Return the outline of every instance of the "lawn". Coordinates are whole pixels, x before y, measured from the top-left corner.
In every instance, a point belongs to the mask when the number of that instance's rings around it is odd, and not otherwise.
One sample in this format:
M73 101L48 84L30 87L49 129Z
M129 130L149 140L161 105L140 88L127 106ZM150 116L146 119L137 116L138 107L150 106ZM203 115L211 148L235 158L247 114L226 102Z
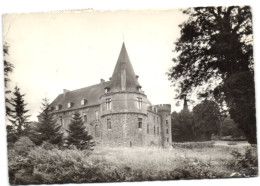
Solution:
M81 151L74 149L67 149L63 150L56 148L34 147L27 153L22 153L18 152L13 149L9 149L9 175L11 184L29 184L52 183L73 183L96 182L140 181L149 180L165 180L188 179L236 177L248 177L257 175L257 159L256 148L248 145L241 145L234 143L231 145L208 142L196 143L174 144L173 147L167 149L154 147L113 148L103 147L103 148L96 146L93 151Z

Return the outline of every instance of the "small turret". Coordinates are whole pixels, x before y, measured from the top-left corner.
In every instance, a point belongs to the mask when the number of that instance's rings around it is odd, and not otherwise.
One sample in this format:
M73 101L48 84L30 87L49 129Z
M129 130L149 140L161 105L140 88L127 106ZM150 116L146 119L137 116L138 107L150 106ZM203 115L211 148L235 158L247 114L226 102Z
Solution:
M169 104L158 104L160 105L155 105L155 106L158 110L159 115L160 113L161 119L162 137L162 145L165 147L167 147L171 145L172 140L171 123L171 105Z

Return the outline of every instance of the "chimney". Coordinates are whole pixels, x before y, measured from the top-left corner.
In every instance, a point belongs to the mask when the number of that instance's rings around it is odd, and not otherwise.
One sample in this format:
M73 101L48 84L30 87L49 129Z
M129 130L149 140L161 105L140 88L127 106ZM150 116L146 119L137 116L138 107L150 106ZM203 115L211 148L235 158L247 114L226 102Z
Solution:
M138 77L140 76L136 75L136 79L140 78Z
M105 81L104 79L100 79L101 87Z
M64 98L69 91L70 93L70 90L64 89L63 88L63 92Z

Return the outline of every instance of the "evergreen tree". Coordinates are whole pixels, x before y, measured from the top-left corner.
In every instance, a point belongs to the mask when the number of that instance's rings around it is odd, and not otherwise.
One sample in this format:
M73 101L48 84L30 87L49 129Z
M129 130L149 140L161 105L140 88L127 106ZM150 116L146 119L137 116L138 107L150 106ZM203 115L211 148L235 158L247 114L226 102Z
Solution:
M77 149L83 150L84 149L90 149L94 144L92 140L92 136L88 134L88 133L80 115L80 113L76 112L72 117L71 122L68 127L67 133L68 131L67 144L70 145L75 145Z
M62 142L62 138L63 134L61 131L61 125L57 124L56 121L51 113L50 106L47 98L46 98L44 99L43 100L42 107L42 111L39 116L39 122L36 127L32 136L32 141L33 141L38 145L45 141L50 143L53 144L59 144Z
M13 109L10 110L10 115L11 119L9 119L14 126L17 131L18 136L21 136L23 133L24 127L28 121L28 117L30 117L30 115L26 115L26 113L29 111L25 109L25 106L28 105L24 103L24 98L25 94L21 94L20 91L20 90L16 85L14 93L14 98L12 98L10 104L12 105Z
M12 72L14 67L11 63L6 60L8 53L8 46L6 42L3 47L4 61L4 75L5 91L5 95L6 111L6 115L9 116L10 116L11 112L10 104L10 100L8 96L11 92L11 91L7 89L8 87L8 82L10 82L10 78L8 77L11 72Z

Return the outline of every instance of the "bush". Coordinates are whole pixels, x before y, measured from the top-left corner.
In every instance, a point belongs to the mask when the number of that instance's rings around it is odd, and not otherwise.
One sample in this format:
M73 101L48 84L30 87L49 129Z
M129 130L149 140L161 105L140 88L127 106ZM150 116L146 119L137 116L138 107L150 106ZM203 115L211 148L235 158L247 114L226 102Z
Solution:
M200 149L205 148L212 148L214 147L214 143L216 142L214 142L208 141L210 142L192 142L178 143L174 143L172 144L173 148L181 148L192 149L196 148Z
M14 147L13 147L16 152L20 155L24 155L26 156L31 149L35 146L33 142L27 137L20 137L18 141L16 143L15 141Z
M59 147L56 145L52 144L45 141L44 141L41 145L42 148L46 150L51 150L56 149Z
M229 142L226 144L231 145L237 145L237 143L235 142Z
M250 176L257 176L258 174L258 161L257 152L256 148L252 147L247 147L244 149L245 151L244 155L237 150L234 150L230 153L233 157L233 159L228 162L227 163L227 167L232 170L236 171L236 172L232 174L237 177L241 177L241 176L245 177Z

